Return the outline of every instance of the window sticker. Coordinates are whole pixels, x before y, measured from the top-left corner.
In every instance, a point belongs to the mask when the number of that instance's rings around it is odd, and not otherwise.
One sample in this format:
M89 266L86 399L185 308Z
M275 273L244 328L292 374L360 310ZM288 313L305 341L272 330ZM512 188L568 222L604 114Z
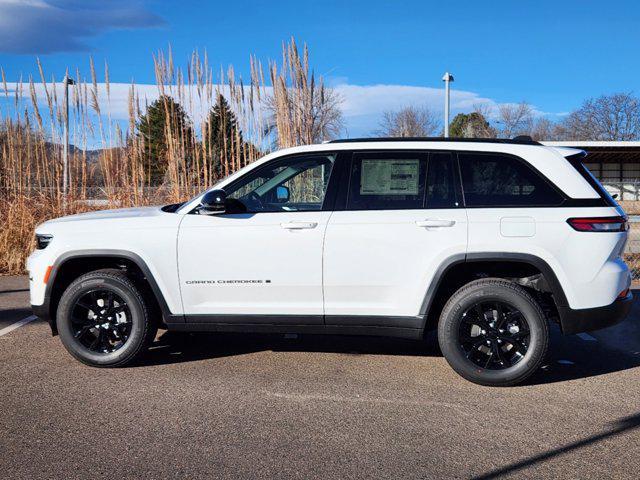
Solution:
M416 159L410 160L362 160L360 188L360 195L419 195L419 180L420 160Z

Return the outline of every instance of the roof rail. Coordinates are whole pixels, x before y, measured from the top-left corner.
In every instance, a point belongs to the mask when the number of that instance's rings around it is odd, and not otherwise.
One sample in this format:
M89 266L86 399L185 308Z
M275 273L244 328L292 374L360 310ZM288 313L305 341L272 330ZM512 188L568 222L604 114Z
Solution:
M379 137L339 139L330 141L325 143L349 143L372 142L461 142L484 143L518 144L525 145L543 145L534 140L529 136L518 136L512 139L490 138L455 138L433 137Z

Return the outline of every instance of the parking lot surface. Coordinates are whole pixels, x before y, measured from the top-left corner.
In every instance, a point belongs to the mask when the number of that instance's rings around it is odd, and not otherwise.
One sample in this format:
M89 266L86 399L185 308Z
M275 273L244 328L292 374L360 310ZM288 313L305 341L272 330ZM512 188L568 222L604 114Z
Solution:
M620 325L588 335L564 336L554 327L549 361L526 385L510 388L483 388L459 378L441 357L434 334L425 342L373 338L304 336L295 338L258 335L180 335L161 332L143 364L134 368L98 369L84 366L70 357L45 323L35 320L0 336L0 477L5 478L305 478L638 478L640 463L640 302L636 302L631 317ZM30 315L26 277L0 277L0 332Z

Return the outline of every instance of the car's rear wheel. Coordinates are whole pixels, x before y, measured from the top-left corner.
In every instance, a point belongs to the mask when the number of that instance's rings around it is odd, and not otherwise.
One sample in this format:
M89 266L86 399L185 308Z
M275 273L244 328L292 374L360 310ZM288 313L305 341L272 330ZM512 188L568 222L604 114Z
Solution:
M458 374L475 383L491 386L508 386L522 382L536 371L542 363L548 348L549 336L547 320L539 304L525 289L514 283L499 279L483 279L469 283L454 293L445 306L440 317L438 336L440 347L447 361Z
M124 273L117 270L106 269L88 273L73 281L62 295L58 308L56 317L57 327L63 344L70 354L85 364L101 367L113 367L129 365L139 359L154 339L157 329L141 293L134 284Z

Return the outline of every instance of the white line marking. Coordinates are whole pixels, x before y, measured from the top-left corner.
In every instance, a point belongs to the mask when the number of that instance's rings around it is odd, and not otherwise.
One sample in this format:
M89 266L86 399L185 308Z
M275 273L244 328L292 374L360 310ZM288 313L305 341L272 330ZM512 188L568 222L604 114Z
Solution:
M597 340L596 338L586 333L578 333L577 336L583 340L585 341L596 342Z
M34 315L25 318L6 327L2 329L0 329L0 337L5 335L31 322L32 321L37 319L38 317Z

